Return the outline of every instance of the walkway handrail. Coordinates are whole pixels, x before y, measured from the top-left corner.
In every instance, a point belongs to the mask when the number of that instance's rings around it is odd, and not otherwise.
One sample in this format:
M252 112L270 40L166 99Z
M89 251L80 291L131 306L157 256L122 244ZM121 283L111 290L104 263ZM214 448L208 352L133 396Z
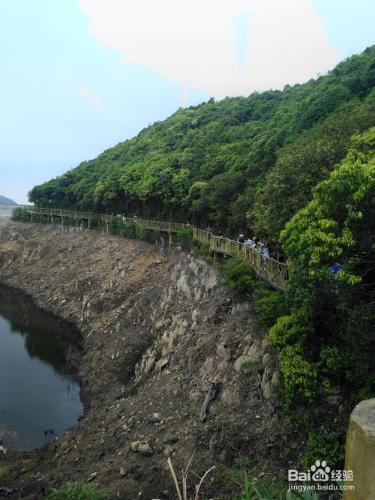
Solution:
M171 233L178 233L188 229L192 230L192 236L193 240L207 245L212 252L228 255L237 255L253 268L256 275L267 282L276 289L283 290L288 278L288 268L287 264L279 262L273 258L262 255L254 248L249 247L237 241L222 237L216 236L206 231L191 226L187 224L138 218L129 218L125 217L123 221L135 223L145 229L150 230ZM31 207L27 207L27 211L32 215L44 215L52 218L56 216L62 218L67 217L90 222L95 220L105 225L108 225L118 218L122 220L122 216L109 214L97 213L82 211L77 211L62 209Z
M227 238L217 236L197 228L193 228L193 239L204 244L208 244L210 249L214 252L230 255L237 255L247 262L254 270L258 277L268 282L275 288L281 290L285 289L285 284L288 278L288 268L287 264L279 262L271 257L266 257L260 254L260 252L237 241L231 240Z

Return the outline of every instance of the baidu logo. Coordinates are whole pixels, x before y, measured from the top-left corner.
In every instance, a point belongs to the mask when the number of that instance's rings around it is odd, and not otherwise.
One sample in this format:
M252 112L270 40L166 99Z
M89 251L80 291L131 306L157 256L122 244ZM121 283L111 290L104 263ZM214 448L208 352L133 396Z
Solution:
M317 459L315 463L310 467L311 475L311 480L314 481L328 481L331 479L330 475L331 469L324 460L321 462Z
M328 466L326 460L316 460L314 464L305 472L301 472L293 469L289 469L288 472L289 490L293 490L301 492L308 491L339 491L354 490L354 483L353 485L354 476L353 471L348 469L342 470L335 470Z

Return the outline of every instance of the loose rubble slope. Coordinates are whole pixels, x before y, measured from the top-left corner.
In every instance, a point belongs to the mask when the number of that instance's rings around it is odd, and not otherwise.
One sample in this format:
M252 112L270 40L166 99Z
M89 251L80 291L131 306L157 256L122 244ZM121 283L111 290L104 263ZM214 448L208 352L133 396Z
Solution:
M90 482L104 488L112 498L175 498L165 459L171 455L176 466L185 463L196 448L194 467L201 470L215 464L228 464L235 456L244 455L265 474L286 467L287 440L282 424L282 417L272 390L277 380L272 352L249 304L237 302L216 269L202 260L176 249L164 249L147 243L124 239L95 231L78 231L74 228L46 225L11 223L0 229L0 282L20 289L30 295L38 306L74 323L83 337L84 349L78 368L85 408L85 416L74 429L40 450L25 454L9 453L0 462L0 485L14 489L13 497L42 498L49 489L70 481ZM207 487L215 490L215 484L208 483Z

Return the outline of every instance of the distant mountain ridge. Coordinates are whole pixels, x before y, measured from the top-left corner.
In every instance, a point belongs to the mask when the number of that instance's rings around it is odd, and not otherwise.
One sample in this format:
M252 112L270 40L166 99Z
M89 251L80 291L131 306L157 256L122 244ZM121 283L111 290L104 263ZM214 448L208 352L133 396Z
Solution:
M9 206L13 205L17 205L18 204L14 201L4 196L0 195L0 205L9 205Z

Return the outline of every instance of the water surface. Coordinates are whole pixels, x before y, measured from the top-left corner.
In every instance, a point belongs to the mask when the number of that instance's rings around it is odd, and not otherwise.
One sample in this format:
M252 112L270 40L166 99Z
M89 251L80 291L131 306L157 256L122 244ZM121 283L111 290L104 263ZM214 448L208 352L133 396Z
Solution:
M28 450L40 446L75 425L83 410L81 401L79 384L74 380L69 360L73 357L69 353L77 355L77 345L72 345L72 339L78 336L71 326L36 308L28 297L12 289L0 286L0 440L6 448L17 450Z

